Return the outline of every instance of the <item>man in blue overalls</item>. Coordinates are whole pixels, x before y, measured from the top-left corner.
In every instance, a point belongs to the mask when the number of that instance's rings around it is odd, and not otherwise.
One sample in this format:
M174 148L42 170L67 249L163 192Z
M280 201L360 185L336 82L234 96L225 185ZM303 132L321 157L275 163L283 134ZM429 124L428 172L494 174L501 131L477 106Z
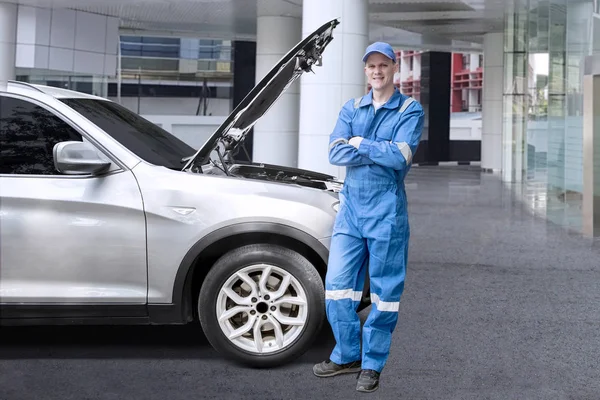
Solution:
M400 299L404 288L409 236L409 225L404 181L421 138L424 116L422 106L412 98L401 94L392 81L397 68L395 52L389 44L378 42L368 47L364 56L365 72L372 90L365 96L350 100L343 107L329 142L329 159L332 164L348 167L343 189L340 194L340 205L333 232L326 283L326 312L337 343L329 359L314 366L313 371L318 377L327 377L360 371L356 390L364 392L376 391L379 385L379 376L388 358L393 332L397 323ZM368 264L372 308L363 328L361 349L360 321L356 311L363 289Z

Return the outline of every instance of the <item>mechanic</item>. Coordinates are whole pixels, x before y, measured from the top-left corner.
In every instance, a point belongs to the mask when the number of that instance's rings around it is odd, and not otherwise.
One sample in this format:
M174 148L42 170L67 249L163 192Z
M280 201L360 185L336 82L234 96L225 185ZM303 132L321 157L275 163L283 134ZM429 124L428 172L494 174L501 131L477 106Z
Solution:
M388 358L393 332L397 323L400 299L404 288L409 242L409 225L404 181L421 138L424 121L423 107L412 98L400 93L393 83L394 74L397 70L396 54L388 43L376 42L368 47L364 56L365 72L372 89L364 96L347 101L341 110L329 142L329 159L331 164L348 168L340 198L340 205L333 231L325 288L327 318L332 328L336 344L328 360L315 365L312 370L317 377L328 377L346 373L359 372L356 391L371 392L378 389L380 375ZM360 302L367 269L369 273L372 308L362 330L362 350L360 320L356 311Z

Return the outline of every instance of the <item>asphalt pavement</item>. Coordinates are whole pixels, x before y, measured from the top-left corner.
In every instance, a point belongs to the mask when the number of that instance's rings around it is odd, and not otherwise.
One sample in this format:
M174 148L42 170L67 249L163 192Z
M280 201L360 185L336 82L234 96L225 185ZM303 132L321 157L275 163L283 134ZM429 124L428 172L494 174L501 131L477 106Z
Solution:
M438 399L442 400L499 399L537 399L600 400L600 242L582 238L531 214L493 175L483 175L473 167L414 167L407 182L412 234L406 289L401 304L400 317L388 363L382 375L380 390L371 394L355 393L355 374L320 380L312 374L312 365L327 357L334 343L326 328L309 352L291 364L267 370L246 369L224 359L210 347L199 326L149 327L0 327L0 400L33 399L142 399L146 400L209 399ZM371 308L360 313L363 321Z

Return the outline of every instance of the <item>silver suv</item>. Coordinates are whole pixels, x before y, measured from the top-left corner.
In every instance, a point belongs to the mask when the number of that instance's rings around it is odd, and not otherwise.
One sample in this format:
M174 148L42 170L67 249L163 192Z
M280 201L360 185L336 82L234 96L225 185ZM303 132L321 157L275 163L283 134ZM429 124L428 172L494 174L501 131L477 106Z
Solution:
M329 21L289 51L241 103L198 151L160 128L114 102L81 93L11 81L0 93L0 324L181 324L199 321L210 343L220 352L239 361L256 366L270 366L288 362L308 349L324 321L324 281L330 240L341 183L331 176L297 169L235 161L248 131L295 79L319 63L338 20Z

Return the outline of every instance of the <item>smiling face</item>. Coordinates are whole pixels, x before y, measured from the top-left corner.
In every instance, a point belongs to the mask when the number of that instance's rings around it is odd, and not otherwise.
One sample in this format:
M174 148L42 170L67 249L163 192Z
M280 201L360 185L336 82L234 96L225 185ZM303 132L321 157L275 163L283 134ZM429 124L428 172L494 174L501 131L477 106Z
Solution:
M397 65L391 59L380 53L373 53L368 58L365 64L365 72L368 79L368 82L374 90L379 91L386 90L393 86L393 80Z

